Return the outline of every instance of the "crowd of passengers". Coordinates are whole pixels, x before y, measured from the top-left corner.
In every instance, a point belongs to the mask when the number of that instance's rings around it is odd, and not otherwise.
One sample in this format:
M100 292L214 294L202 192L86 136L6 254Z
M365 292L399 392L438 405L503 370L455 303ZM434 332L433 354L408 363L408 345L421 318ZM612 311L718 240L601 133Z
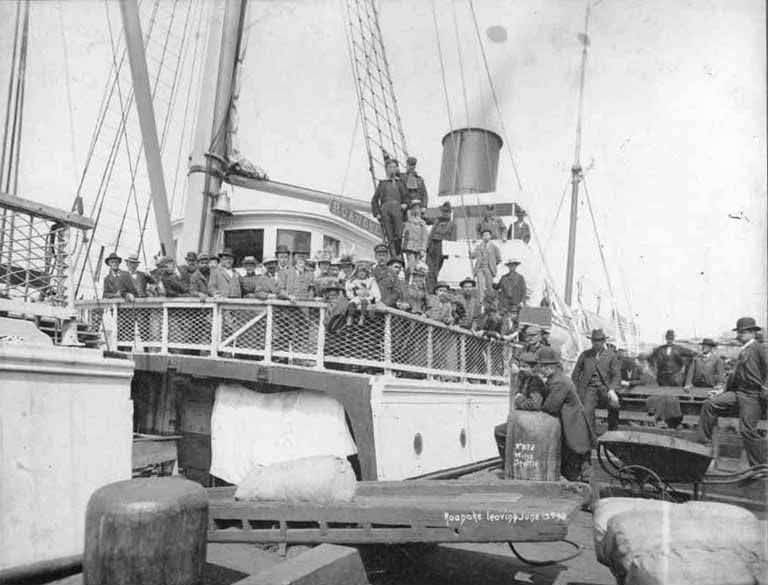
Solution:
M474 252L476 278L466 277L454 288L438 280L431 288L428 283L428 267L420 258L410 266L399 256L391 256L388 245L380 244L374 247L375 261L356 261L349 255L333 260L328 252L322 252L312 259L307 252L289 250L288 246L278 245L274 257L261 262L253 256L245 256L236 270L234 253L226 248L216 255L187 253L184 265L177 266L172 258L162 256L156 259L154 270L146 272L139 269L140 261L136 254L125 258L126 271L122 269L123 259L114 252L105 260L110 269L103 282L103 298L122 298L129 301L145 297L174 297L274 299L301 301L323 299L329 304L328 323L331 328L354 324L362 325L383 306L422 316L446 325L458 326L492 339L518 340L521 336L518 320L520 308L527 303L528 293L524 277L516 271L520 261L515 259L506 262L508 271L497 283L493 282L499 260L488 230L483 230L483 239ZM546 344L548 331L526 329L528 343Z

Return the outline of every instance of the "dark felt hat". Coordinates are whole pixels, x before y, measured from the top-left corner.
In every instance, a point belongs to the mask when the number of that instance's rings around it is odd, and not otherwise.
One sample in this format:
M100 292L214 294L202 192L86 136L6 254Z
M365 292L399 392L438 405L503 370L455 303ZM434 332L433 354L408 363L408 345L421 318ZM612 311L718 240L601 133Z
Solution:
M116 252L112 252L105 260L105 264L109 265L109 262L113 260L117 260L122 263L122 259Z
M374 252L376 253L383 252L387 253L389 252L389 248L385 244L381 243L382 244L377 244L374 248Z
M440 289L450 290L450 286L445 282L444 281L440 281L438 282L437 282L434 288L435 293Z
M556 350L552 348L548 347L542 347L537 353L537 363L540 365L552 365L561 363L561 358L560 353Z
M196 253L191 251L186 254L185 259L185 260L190 261L197 261L198 257Z
M670 338L674 339L675 335L675 334L674 330L670 329L666 331L665 336L666 339L670 339Z
M198 257L198 261L201 262L207 262L209 259L210 258L208 254L206 253L201 253Z
M395 263L397 263L401 265L401 267L404 263L401 257L395 256L396 257L392 257L387 261L387 265L390 266Z
M232 248L224 248L218 255L219 258L226 257L230 257L234 258L234 255L231 249Z
M709 338L703 338L701 342L701 345L706 345L711 347L715 347L718 345L717 344L713 339Z
M408 156L406 162L410 165L416 165L418 161L416 157L412 156Z
M752 330L757 331L761 330L761 327L757 326L755 319L751 317L742 317L737 320L736 327L732 330L739 332Z
M607 337L602 329L593 329L589 338L589 339L593 341L604 341L608 338Z
M284 254L289 254L290 256L290 252L289 247L283 244L281 244L276 246L275 255Z
M451 211L452 209L452 207L450 201L446 201L441 204L440 209L443 211Z
M460 287L467 283L469 283L473 285L473 287L476 287L476 282L473 278L469 277L465 277L459 284Z

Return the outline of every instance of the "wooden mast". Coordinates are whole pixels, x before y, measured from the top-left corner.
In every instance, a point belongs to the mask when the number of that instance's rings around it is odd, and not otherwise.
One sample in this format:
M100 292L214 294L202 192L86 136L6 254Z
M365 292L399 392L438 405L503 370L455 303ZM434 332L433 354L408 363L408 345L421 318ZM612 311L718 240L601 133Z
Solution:
M136 0L121 0L120 4L133 84L135 99L141 131L151 191L151 197L162 253L175 256L175 247L172 235L170 216L155 116L142 34L138 5Z
M579 195L579 185L582 179L582 168L580 162L582 127L582 118L586 63L589 43L588 30L590 11L590 0L588 0L586 10L584 32L581 38L583 44L581 62L579 99L574 163L571 170L572 177L571 182L572 189L571 194L571 200L568 247L566 270L564 300L565 304L571 307L574 279L574 274Z

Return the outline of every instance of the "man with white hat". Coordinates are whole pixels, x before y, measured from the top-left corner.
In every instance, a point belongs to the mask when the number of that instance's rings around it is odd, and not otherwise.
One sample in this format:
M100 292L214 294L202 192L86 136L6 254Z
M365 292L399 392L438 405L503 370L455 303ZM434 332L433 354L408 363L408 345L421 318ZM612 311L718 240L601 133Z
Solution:
M105 264L109 267L109 271L104 279L103 286L103 298L122 298L132 302L137 295L137 291L131 278L127 272L120 269L122 259L116 252L112 252L105 260Z
M126 265L128 269L127 271L131 278L136 289L136 297L143 298L148 296L148 287L154 284L154 279L145 272L138 270L140 262L138 255L135 253L128 256L125 260Z
M503 275L496 286L499 291L499 298L500 310L503 315L524 304L528 296L527 285L524 277L516 271L520 264L520 260L516 258L511 258L504 263L509 269L507 274Z
M757 342L756 335L761 329L752 317L741 317L736 324L737 339L742 345L736 361L736 365L728 380L724 391L706 400L701 411L699 425L700 439L706 442L710 441L719 416L732 416L738 414L740 421L739 429L750 467L767 462L765 440L758 431L757 426L768 399L768 361L765 346Z

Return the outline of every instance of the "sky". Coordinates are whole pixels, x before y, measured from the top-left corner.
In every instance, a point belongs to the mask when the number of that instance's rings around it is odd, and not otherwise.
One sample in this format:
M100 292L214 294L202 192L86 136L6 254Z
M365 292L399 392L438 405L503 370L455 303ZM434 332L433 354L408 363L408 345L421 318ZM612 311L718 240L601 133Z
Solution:
M717 335L733 327L738 316L752 315L765 324L767 307L765 4L758 0L597 0L592 7L583 117L582 163L619 308L632 311L646 341L660 340L668 327L685 336ZM274 179L369 200L372 188L361 133L356 132L356 96L344 32L343 1L292 2L251 0L248 45L240 101L240 150ZM497 191L507 199L523 203L538 231L556 281L562 289L567 239L568 200L553 223L573 163L581 47L578 37L584 26L585 0L475 1L479 24L507 134L501 155ZM102 1L50 1L33 3L20 191L21 196L69 208L77 187L112 57ZM380 23L407 141L432 194L437 192L443 135L450 129L441 78L431 0L382 0L379 4ZM434 0L454 126L484 126L501 133L501 124L491 98L467 1ZM607 289L586 203L581 197L576 270L594 288ZM172 107L165 181L183 192L183 161L191 134L191 122L182 127L183 98ZM0 55L9 54L15 2L4 0L0 10ZM4 110L9 58L0 62L0 103ZM119 32L119 9L110 4L113 31ZM256 195L234 190L234 205ZM467 105L463 98L459 52L463 60ZM509 153L519 170L523 191L516 182ZM489 33L489 27L502 27L507 39ZM167 11L172 0L160 0Z

